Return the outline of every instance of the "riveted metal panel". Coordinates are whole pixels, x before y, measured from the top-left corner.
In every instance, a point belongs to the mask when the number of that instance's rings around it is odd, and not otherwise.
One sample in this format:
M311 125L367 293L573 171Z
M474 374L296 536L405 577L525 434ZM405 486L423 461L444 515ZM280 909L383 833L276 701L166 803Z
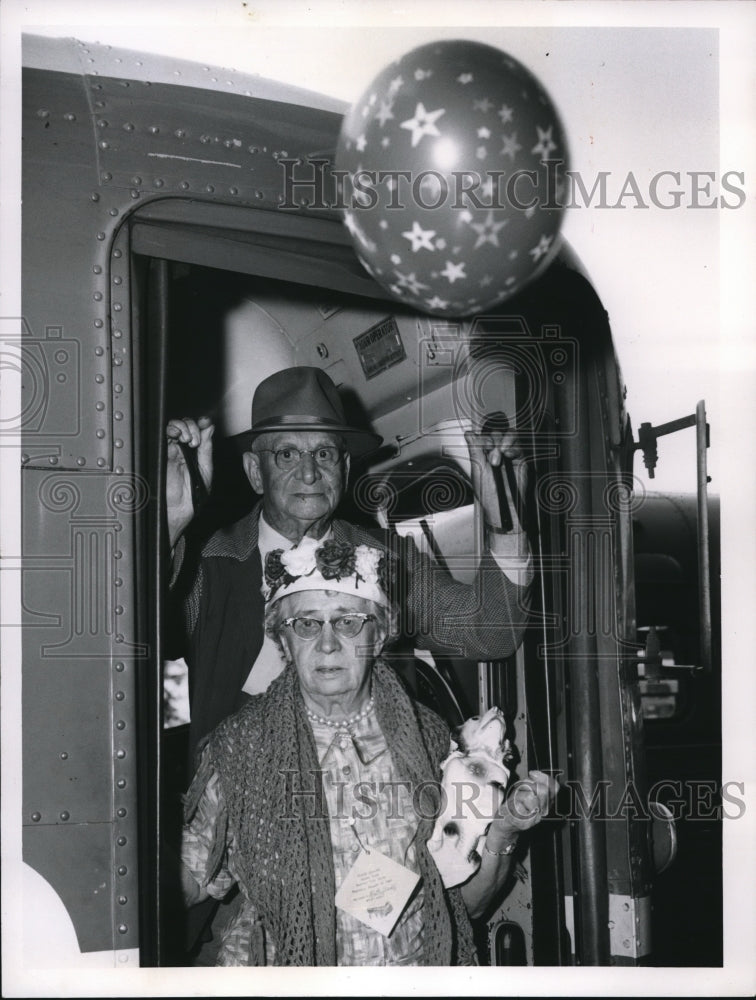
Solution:
M56 890L72 919L81 952L134 949L138 947L138 929L135 837L130 844L119 847L113 839L109 824L90 823L61 827L41 825L26 831L24 841L24 861L41 874Z

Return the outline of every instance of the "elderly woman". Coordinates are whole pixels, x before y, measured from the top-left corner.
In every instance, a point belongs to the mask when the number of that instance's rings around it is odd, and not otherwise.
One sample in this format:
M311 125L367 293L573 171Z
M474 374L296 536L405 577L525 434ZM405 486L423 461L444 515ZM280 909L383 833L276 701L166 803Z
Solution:
M278 642L287 667L269 688L220 725L203 743L197 772L185 799L186 821L182 849L184 892L189 903L224 895L238 882L241 904L222 934L217 965L443 965L476 962L468 913L481 914L505 878L518 831L533 823L505 810L492 823L478 872L460 889L445 889L427 845L439 807L440 766L450 749L450 730L432 711L414 703L380 654L394 623L386 583L385 553L377 549L306 538L292 551L270 553L266 565L266 631ZM548 809L548 792L540 788L541 806Z

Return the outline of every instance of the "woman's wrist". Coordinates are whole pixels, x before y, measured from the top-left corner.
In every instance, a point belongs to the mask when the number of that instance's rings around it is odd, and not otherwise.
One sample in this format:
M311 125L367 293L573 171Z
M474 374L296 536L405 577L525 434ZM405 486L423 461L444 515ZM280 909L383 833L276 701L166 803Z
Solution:
M491 825L488 832L485 843L485 847L488 852L495 855L504 855L512 852L517 844L519 836L519 830L511 826L505 822L495 820Z

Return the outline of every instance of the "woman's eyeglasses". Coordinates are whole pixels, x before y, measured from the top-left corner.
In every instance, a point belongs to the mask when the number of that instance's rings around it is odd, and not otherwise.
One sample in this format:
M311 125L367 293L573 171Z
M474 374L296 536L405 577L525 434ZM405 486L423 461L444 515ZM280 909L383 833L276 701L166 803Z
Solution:
M362 630L366 621L376 621L376 616L372 614L355 612L330 619L329 623L336 634L344 638L355 638ZM313 640L321 633L324 621L309 617L290 617L283 620L282 625L292 628L296 635L306 640Z

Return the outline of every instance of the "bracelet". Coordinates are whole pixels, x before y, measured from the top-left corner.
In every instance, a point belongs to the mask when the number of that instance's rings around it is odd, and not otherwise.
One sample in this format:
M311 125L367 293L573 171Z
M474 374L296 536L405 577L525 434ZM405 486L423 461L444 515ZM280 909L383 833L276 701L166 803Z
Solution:
M497 857L509 855L513 853L517 845L517 839L509 844L501 851L494 851L490 849L486 843L484 843L484 850L491 855Z

